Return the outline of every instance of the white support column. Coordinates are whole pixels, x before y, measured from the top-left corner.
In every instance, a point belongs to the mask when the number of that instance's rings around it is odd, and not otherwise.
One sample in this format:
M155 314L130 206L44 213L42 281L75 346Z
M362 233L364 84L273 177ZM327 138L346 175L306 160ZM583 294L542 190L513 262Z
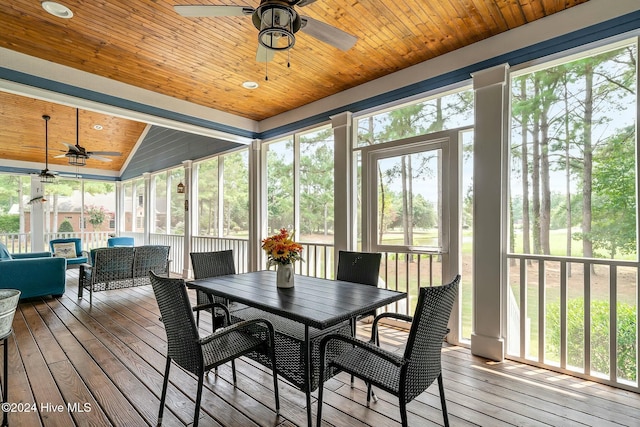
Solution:
M150 243L150 227L151 215L155 200L151 201L151 174L147 172L148 173L143 173L144 185L144 196L143 200L144 202L143 206L144 218L144 244L147 245Z
M249 228L247 261L248 271L257 271L262 269L260 267L262 254L261 247L262 231L266 229L266 224L263 224L264 213L265 206L263 206L263 166L261 144L261 140L254 140L249 149Z
M116 236L120 236L125 229L125 221L124 198L123 184L120 180L115 183L115 232L114 230Z
M166 191L165 203L164 210L166 214L164 227L165 233L171 234L171 211L173 192L173 185L172 174L169 172L167 172L165 181ZM153 218L150 218L149 225L150 223L150 233L155 233L157 230L156 225L155 208L152 211ZM157 189L154 181L151 190L151 200L156 200ZM155 201L153 205L155 207Z
M502 322L504 305L502 289L505 276L505 267L503 261L506 248L508 143L507 123L509 103L505 89L508 76L508 63L484 70L473 75L473 80L475 95L475 128L473 189L474 197L473 282L474 319L471 340L471 350L473 354L498 361L504 360L505 352Z
M31 252L49 251L49 249L45 248L44 235L44 202L36 201L32 203L30 208L31 212L30 216L31 244ZM31 199L41 196L44 196L44 190L45 192L44 184L40 182L40 178L36 176L31 176Z
M346 112L331 117L334 139L334 261L334 265L337 269L338 259L338 251L343 250L351 250L354 246L353 225L355 218L352 198L353 194L352 190L354 185L352 170L353 166L352 157L352 113Z
M191 237L192 211L193 211L191 202L194 197L194 186L192 182L192 175L193 160L187 160L182 162L184 169L185 188L184 199L184 244L183 256L184 254L183 263L183 278L187 278L191 277L190 259L191 245Z

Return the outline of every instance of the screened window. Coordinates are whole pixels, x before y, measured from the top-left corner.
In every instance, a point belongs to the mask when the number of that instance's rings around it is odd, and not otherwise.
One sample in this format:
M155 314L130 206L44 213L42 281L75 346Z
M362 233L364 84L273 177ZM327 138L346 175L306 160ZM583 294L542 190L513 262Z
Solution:
M249 227L249 185L248 162L248 150L243 150L222 156L223 178L223 202L222 206L223 222L222 227L223 233L223 237L247 238Z
M396 107L392 109L357 119L357 139L356 146L360 147L388 142L426 134L468 126L473 124L473 91L470 89L446 94L441 94L422 101Z
M300 224L297 236L301 242L312 242L333 243L334 188L334 149L333 130L328 127L305 133L300 135L300 209Z
M217 237L219 234L219 172L219 158L216 157L196 164L197 182L198 191L197 198L198 220L197 229L194 233L201 236L210 236Z
M268 228L267 233L271 234L282 228L286 228L290 230L294 228L294 149L293 136L286 139L270 143L266 147L266 153L267 211Z
M511 256L509 267L509 353L612 381L637 384L637 359L638 279L637 262L637 161L637 44L623 42L609 48L585 53L579 58L526 70L512 76L510 211L510 253L531 255L526 257Z

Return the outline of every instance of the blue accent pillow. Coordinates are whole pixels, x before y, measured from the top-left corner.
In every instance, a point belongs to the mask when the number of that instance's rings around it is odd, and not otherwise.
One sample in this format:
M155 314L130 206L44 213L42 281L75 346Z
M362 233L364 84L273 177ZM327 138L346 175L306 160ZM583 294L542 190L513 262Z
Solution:
M0 242L0 261L6 261L11 260L13 259L11 255L8 250L4 244Z

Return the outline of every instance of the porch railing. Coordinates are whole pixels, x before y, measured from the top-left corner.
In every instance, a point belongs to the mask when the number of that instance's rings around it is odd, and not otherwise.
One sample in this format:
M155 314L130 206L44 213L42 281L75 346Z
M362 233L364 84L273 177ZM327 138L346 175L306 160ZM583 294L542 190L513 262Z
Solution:
M442 272L441 254L430 252L383 252L381 261L379 287L407 292L409 297L385 307L384 311L396 312L406 314L412 314L415 308L419 287L430 286L441 284ZM333 245L314 243L302 243L305 262L296 264L296 273L310 276L334 279L336 270Z
M626 389L639 392L637 355L638 347L638 262L630 261L533 255L509 254L507 309L507 355L512 359Z
M441 255L437 253L415 252L410 254L401 252L383 252L382 257L379 286L389 289L408 291L409 299L391 304L384 310L409 314L413 313L419 286L429 286L441 283ZM334 248L332 244L314 243L302 243L304 250L304 262L296 264L296 274L333 279L335 275ZM202 236L192 236L191 241L191 251L198 252L233 249L237 270L240 273L248 271L248 240L239 238L225 238ZM182 274L184 268L184 236L173 234L149 234L149 244L170 245L171 273ZM83 241L83 249L87 251L94 248L105 247L109 236L109 232L74 232L72 233L50 233L45 236L46 242L54 238L80 237ZM11 234L0 234L0 239L8 248L11 253L30 252L30 236L26 234L9 233ZM121 233L125 236L134 237L136 246L144 243L143 233Z
M82 242L82 249L86 251L93 249L107 246L107 240L109 237L110 232L106 231L103 232L97 231L95 232L67 232L45 233L45 242L46 250L48 250L50 240L66 238L80 238Z
M0 236L0 240L7 248L10 253L24 253L31 252L31 238L30 233L2 233Z
M248 271L248 240L246 239L222 237L192 236L191 241L191 252L204 252L226 250L232 249L235 259L236 273L243 273Z

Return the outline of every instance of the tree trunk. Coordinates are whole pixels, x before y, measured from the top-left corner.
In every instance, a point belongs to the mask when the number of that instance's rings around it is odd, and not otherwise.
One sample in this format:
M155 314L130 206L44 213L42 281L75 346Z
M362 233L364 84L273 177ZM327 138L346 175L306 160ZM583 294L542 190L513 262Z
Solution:
M528 127L530 119L528 113L524 112L522 116L521 145L522 177L522 211L522 218L523 253L527 254L531 254L530 231L530 218L529 195L529 180ZM526 79L522 78L520 82L521 95L523 102L527 100L526 83ZM530 259L528 262L531 263Z
M588 258L593 257L593 245L591 240L592 200L592 170L593 166L592 147L592 127L593 105L593 68L591 64L587 62L585 66L584 74L585 78L585 96L584 103L585 107L583 125L584 123L583 172L583 201L582 210L583 216L582 220L583 244L583 257Z
M401 156L401 171L402 193L402 223L403 231L404 245L410 245L409 236L409 229L408 218L409 216L408 189L407 156Z
M327 236L328 234L328 206L325 202L324 209L324 236Z
M565 142L565 172L566 212L566 256L571 258L572 252L572 238L571 233L572 225L571 196L570 149L569 104L566 71L565 70L564 89L565 116L564 120ZM571 267L571 263L567 263L567 272L569 278L572 274Z
M533 242L533 251L536 255L541 253L540 238L540 143L539 122L540 118L537 109L533 116L533 130L532 153L532 168L531 172L532 180L532 204L533 228L532 232ZM540 91L540 83L534 76L534 88L535 98L538 100Z
M540 248L543 254L550 255L550 218L551 206L550 176L549 153L549 134L548 111L545 107L541 112L540 119L540 196Z
M385 227L385 210L386 204L385 191L382 172L378 165L379 184L380 192L380 204L379 213L380 217L379 222L379 235L378 242L382 243Z

